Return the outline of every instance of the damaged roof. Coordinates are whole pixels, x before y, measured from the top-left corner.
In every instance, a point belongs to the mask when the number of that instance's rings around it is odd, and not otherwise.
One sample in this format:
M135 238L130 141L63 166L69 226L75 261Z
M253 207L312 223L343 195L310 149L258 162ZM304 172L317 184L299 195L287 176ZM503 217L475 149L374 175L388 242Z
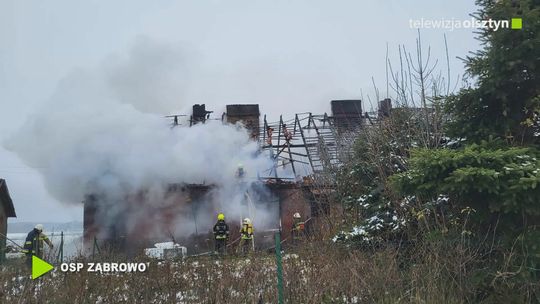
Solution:
M7 187L6 181L4 179L0 179L0 201L5 211L7 217L16 217L15 209Z

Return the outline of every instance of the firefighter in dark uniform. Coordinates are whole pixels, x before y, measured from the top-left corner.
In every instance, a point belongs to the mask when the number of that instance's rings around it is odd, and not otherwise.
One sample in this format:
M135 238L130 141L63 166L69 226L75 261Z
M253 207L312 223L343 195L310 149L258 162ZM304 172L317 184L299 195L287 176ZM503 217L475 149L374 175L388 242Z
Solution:
M217 217L218 220L214 226L213 231L215 242L215 251L216 253L224 255L226 252L226 248L227 242L229 238L229 228L225 221L225 217L223 213L219 213Z
M33 230L29 232L26 239L23 247L23 251L26 255L26 262L27 266L31 268L32 264L32 256L34 255L40 258L43 258L44 250L44 242L52 249L53 245L49 238L43 233L43 224L37 224Z

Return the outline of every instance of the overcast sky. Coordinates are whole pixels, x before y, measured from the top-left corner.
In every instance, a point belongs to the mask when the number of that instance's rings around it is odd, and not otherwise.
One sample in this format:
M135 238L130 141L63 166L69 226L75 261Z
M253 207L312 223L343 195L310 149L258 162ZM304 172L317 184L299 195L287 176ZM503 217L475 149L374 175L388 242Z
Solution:
M61 0L42 1L0 0L0 141L8 138L53 94L60 80L74 69L92 68L126 54L138 41L147 40L172 47L180 52L185 65L184 84L178 98L179 106L160 111L164 114L176 112L183 109L180 104L206 103L208 108L221 112L225 103L259 103L263 112L275 117L279 113L290 114L309 111L322 113L329 110L329 100L358 98L373 93L372 76L385 95L385 52L388 43L391 58L395 60L398 45L403 44L413 50L417 32L409 27L409 20L422 18L433 19L445 18L468 19L475 7L470 0L445 1L441 0L419 1L298 0L148 1L83 1ZM60 203L48 194L40 174L27 166L14 154L0 147L0 178L6 178L18 217L12 221L27 221L58 222L82 219L82 203ZM452 75L463 74L462 62L455 57L463 57L479 47L471 30L457 29L453 31L425 29L421 32L424 45L431 45L433 55L442 60L442 69L446 70L443 33L448 37Z

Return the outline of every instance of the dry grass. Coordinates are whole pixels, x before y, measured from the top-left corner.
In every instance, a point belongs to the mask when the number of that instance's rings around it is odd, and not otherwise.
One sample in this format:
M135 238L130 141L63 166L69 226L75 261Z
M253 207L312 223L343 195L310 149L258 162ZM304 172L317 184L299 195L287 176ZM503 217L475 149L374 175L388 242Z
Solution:
M285 253L283 261L286 303L455 303L478 302L483 299L475 298L474 286L471 282L471 268L468 264L469 253L437 247L421 247L406 251L396 248L379 248L375 250L352 250L325 243L314 242ZM53 272L36 281L29 280L24 265L8 265L0 274L0 303L235 303L277 303L277 287L275 259L274 254L258 253L246 258L229 256L224 258L205 257L189 258L182 261L166 262L151 261L149 269L144 273L110 274ZM535 302L523 292L519 302ZM505 299L500 296L494 299Z

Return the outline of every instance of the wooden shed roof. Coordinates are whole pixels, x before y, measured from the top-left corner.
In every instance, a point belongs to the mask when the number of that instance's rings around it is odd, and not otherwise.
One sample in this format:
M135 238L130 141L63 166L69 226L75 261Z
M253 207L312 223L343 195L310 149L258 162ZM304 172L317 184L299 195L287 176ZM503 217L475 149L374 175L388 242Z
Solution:
M10 197L6 182L4 179L0 179L0 201L5 211L7 217L16 217L15 209L11 197Z

